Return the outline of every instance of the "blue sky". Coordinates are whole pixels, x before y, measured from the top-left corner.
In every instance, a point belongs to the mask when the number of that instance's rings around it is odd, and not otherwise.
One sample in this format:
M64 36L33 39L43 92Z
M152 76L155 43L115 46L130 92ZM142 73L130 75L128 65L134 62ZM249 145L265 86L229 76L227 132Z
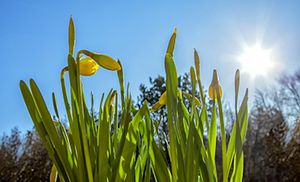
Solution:
M178 37L175 52L175 60L179 74L187 72L193 63L193 48L197 49L201 58L203 84L207 87L211 81L212 71L215 67L218 70L225 97L233 103L233 80L235 70L241 66L234 58L241 53L244 44L252 45L259 41L265 49L273 48L273 58L277 65L276 69L270 70L267 76L253 79L246 73L242 73L242 90L249 86L252 96L255 88L263 89L274 83L280 73L291 73L300 68L300 23L300 3L296 1L251 1L240 3L243 1L191 1L187 2L171 1L153 1L149 2L135 1L126 1L102 2L96 1L80 2L63 2L28 0L2 0L0 8L0 42L1 64L0 79L1 83L0 96L0 133L9 131L12 127L17 126L23 131L33 128L33 126L22 99L19 89L19 80L28 80L34 78L41 90L48 104L52 109L51 100L51 92L55 92L58 100L62 101L59 77L60 70L66 65L68 47L67 40L67 28L70 15L72 15L76 26L76 50L85 49L106 54L121 60L124 68L126 82L130 82L132 92L135 99L139 92L138 88L141 83L148 83L148 76L164 75L164 53L170 36L175 26L178 30ZM106 92L111 88L118 89L116 73L100 69L95 76L84 78L85 89L86 93L93 91L97 100L101 92ZM64 113L62 102L59 102L59 109Z

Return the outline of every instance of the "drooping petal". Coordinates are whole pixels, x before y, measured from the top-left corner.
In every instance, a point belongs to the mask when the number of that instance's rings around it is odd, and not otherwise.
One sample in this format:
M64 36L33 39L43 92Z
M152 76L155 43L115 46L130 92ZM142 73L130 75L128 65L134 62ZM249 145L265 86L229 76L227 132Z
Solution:
M86 50L82 50L81 52L92 59L102 67L109 70L116 71L120 70L121 68L120 64L115 60L109 56L102 54L91 52Z

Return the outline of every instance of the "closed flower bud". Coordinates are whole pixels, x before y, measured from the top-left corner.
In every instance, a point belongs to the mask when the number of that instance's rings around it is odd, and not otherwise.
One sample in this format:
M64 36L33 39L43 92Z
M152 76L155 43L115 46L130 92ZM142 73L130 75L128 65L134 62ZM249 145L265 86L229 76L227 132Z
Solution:
M215 100L213 99L217 99L217 93L219 90L220 99L222 96L222 89L219 83L217 72L215 69L213 73L213 78L211 83L209 87L208 96L209 94L210 99Z
M90 76L96 73L96 72L99 68L99 65L92 59L88 57L87 58L81 59L80 62L80 74L84 76Z

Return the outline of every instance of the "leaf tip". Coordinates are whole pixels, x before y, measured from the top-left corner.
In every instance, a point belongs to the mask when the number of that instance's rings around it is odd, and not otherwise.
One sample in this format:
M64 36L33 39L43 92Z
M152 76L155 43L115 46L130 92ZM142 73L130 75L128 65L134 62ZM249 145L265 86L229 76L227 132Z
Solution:
M177 29L178 28L174 27L173 34L177 34Z

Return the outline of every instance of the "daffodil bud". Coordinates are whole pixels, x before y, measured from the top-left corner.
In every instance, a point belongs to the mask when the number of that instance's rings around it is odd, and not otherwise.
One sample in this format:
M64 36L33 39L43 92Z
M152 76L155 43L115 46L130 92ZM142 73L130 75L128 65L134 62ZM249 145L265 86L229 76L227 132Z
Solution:
M155 103L152 108L152 112L156 111L157 110L163 106L166 105L167 101L167 92L165 91L160 97L158 102ZM201 104L199 100L194 95L194 97L190 94L183 92L179 90L177 94L177 95L181 100L183 95L192 102L192 100L194 100L196 105L199 107L201 106Z
M194 51L194 60L195 64L194 62L196 70L197 78L198 80L200 77L200 59L198 54L195 48Z
M110 108L113 113L115 110L115 104L114 106L115 97L117 97L117 93L118 92L114 91L111 96L109 103Z
M88 57L87 58L81 59L79 63L80 64L79 68L80 66L80 74L84 76L90 76L96 73L96 72L99 68L99 65L92 59Z
M173 55L175 45L176 37L176 33L177 31L175 27L174 30L169 42L167 50L167 54L168 52L172 57Z
M92 59L102 67L109 70L116 71L120 70L121 68L120 64L115 60L109 56L97 53L95 53L85 50L83 50L79 51Z
M69 54L72 55L73 55L74 51L75 39L75 30L74 23L71 15L69 25L69 40L68 38L69 46Z
M212 100L217 99L217 93L218 91L221 99L222 96L222 89L219 83L218 74L217 76L217 72L215 69L213 73L213 78L211 83L209 87L209 91L208 94L209 96Z
M114 91L113 92L110 99L110 104L108 105L113 106L114 106L114 102L116 95L117 97L117 93L118 92Z
M158 102L156 102L153 106L151 110L153 111L151 112L154 112L166 104L167 100L167 92L165 91L160 97Z

